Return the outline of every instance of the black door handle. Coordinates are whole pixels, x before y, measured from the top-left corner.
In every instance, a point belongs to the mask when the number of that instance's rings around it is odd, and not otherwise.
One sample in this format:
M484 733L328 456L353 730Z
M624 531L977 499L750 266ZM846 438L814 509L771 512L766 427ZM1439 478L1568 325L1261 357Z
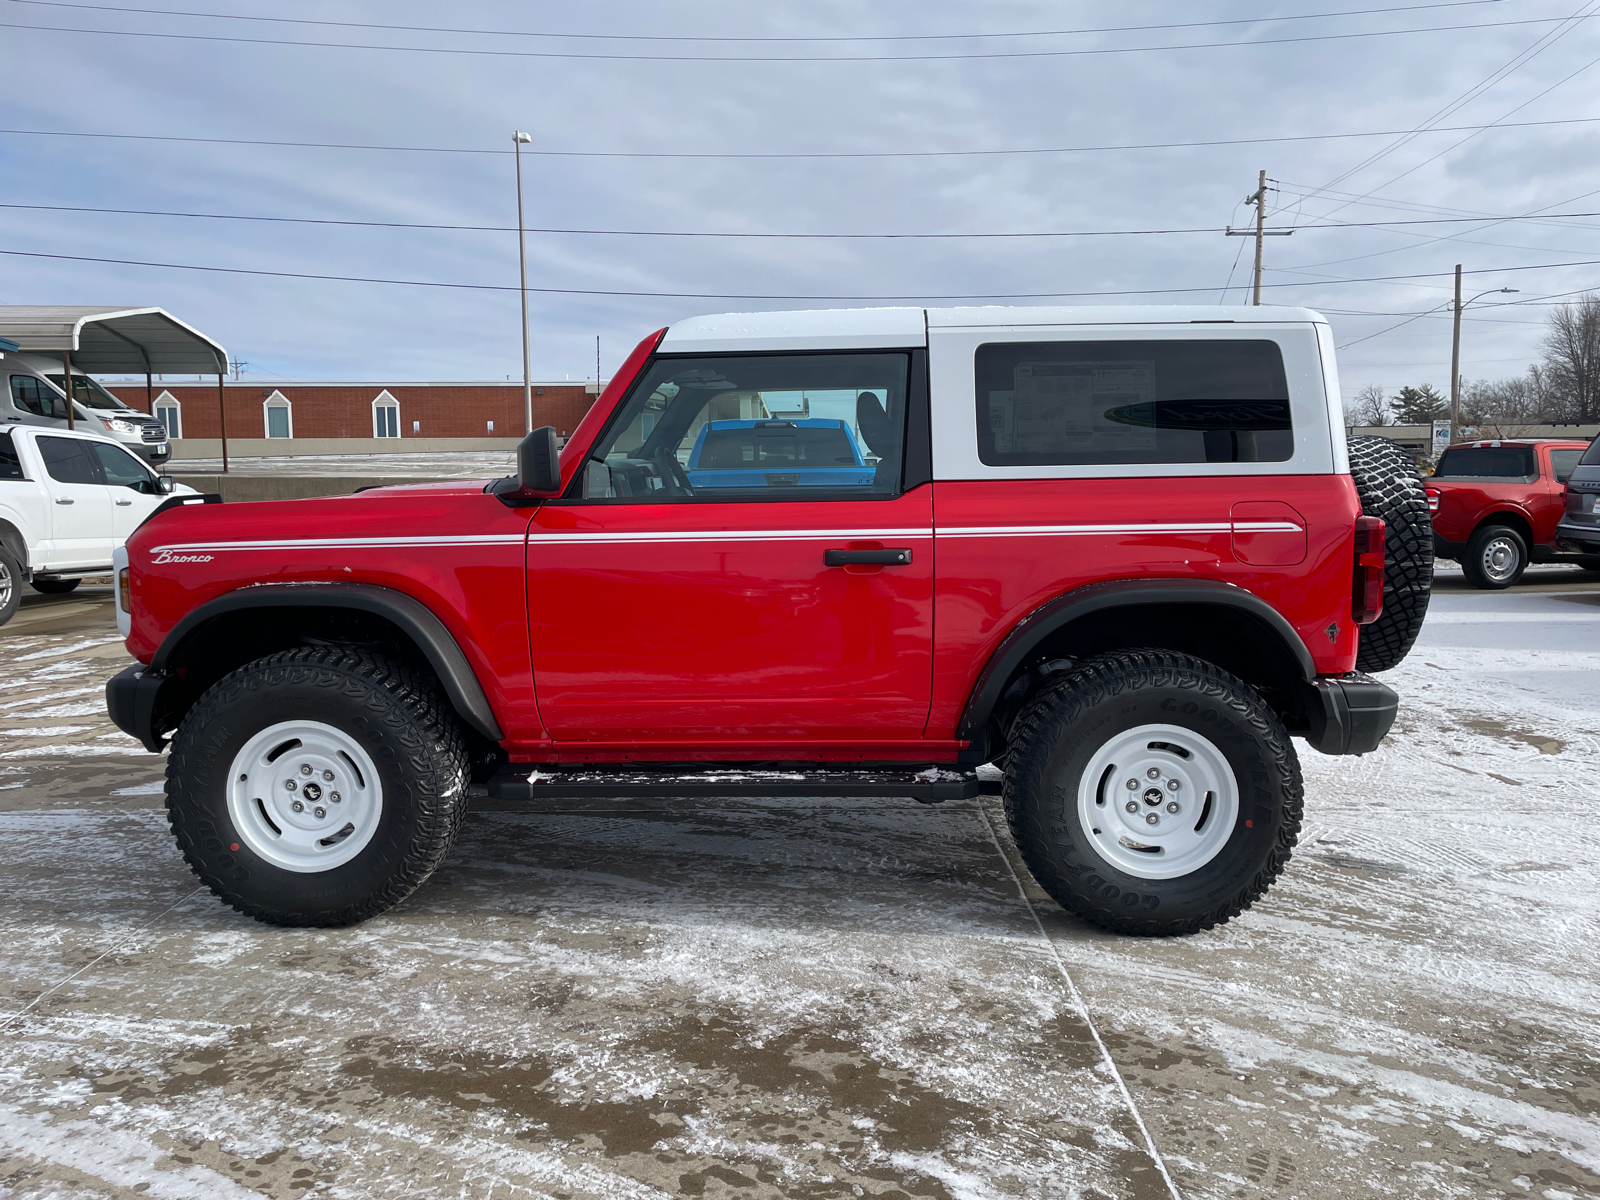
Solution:
M909 565L912 560L912 550L908 548L895 548L891 549L853 550L827 549L824 553L824 562L826 567L834 567L852 565L877 565L888 566Z

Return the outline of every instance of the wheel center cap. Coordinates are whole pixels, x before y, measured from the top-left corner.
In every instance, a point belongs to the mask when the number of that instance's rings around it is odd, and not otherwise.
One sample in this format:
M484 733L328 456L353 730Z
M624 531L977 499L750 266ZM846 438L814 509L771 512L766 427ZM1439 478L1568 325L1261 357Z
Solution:
M304 784L301 790L306 801L314 802L320 799L322 795L322 789L316 782L309 782Z

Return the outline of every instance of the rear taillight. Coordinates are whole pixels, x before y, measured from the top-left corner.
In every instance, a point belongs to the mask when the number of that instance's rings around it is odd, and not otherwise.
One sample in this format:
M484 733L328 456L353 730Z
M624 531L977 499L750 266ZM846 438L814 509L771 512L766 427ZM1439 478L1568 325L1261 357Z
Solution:
M1352 617L1357 625L1371 624L1380 616L1383 606L1383 587L1385 560L1385 524L1381 519L1368 516L1357 517L1354 533L1354 572L1352 598Z
M1439 511L1440 501L1440 493L1438 489L1430 488L1425 488L1425 492L1427 499L1428 507L1430 514L1434 514Z

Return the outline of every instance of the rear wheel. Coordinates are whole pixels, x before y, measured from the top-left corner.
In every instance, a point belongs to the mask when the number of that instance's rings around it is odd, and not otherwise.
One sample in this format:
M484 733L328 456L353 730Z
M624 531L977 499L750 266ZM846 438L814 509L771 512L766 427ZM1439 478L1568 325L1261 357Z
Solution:
M1351 473L1365 514L1385 521L1385 568L1383 592L1383 610L1376 621L1360 628L1357 667L1363 671L1385 671L1401 663L1420 631L1430 600L1434 561L1432 528L1426 493L1410 459L1394 442L1378 437L1350 438L1348 448Z
M50 595L67 594L76 589L82 581L78 579L33 579L30 584L33 590L42 594Z
M1030 702L1016 724L1003 789L1007 817L1019 849L1034 877L1064 908L1103 928L1121 933L1150 936L1186 934L1213 927L1242 912L1264 893L1286 864L1298 834L1304 797L1299 764L1289 736L1276 716L1249 686L1208 662L1165 650L1129 650L1088 659Z
M367 919L397 904L419 886L443 860L459 829L465 808L468 755L460 730L430 679L383 657L337 648L304 648L260 659L231 673L206 692L176 730L167 775L167 806L172 827L189 865L214 893L238 910L268 923L305 926L344 925Z
M1463 572L1468 582L1481 589L1500 590L1515 584L1527 568L1529 557L1527 543L1518 531L1507 526L1489 525L1476 530L1470 540L1462 562Z

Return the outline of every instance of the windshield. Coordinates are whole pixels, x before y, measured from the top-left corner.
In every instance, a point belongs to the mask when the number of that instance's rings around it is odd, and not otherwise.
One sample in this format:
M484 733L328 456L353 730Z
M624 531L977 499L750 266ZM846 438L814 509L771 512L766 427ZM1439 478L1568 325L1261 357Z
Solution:
M1504 446L1500 447L1462 447L1447 450L1441 458L1435 474L1436 478L1528 478L1537 474L1532 446Z
M74 398L78 403L86 407L105 410L126 411L129 406L120 401L93 379L79 374L73 374ZM59 388L64 387L64 373L48 374L49 379Z

